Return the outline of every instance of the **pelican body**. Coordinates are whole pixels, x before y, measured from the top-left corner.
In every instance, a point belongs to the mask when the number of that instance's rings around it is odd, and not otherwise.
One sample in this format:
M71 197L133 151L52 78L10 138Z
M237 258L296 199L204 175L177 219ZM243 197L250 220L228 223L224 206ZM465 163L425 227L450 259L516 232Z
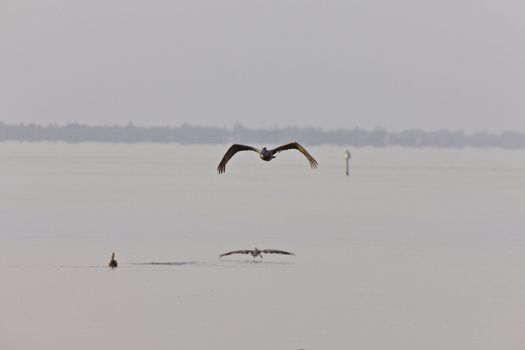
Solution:
M260 158L265 161L269 161L276 157L265 147L264 146L259 154Z
M253 258L256 258L257 256L261 258L262 260L262 255L261 251L257 248L254 248L256 249L250 251L250 256L251 254Z

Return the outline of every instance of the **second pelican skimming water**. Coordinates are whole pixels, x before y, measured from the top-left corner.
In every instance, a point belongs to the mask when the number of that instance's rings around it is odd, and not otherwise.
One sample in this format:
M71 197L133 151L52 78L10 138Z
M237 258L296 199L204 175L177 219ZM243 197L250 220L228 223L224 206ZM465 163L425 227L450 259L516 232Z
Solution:
M219 257L222 257L234 254L247 254L252 255L253 258L260 257L262 260L262 254L275 254L292 255L296 255L294 254L286 251L271 249L266 249L260 250L256 248L252 250L236 250L221 254Z

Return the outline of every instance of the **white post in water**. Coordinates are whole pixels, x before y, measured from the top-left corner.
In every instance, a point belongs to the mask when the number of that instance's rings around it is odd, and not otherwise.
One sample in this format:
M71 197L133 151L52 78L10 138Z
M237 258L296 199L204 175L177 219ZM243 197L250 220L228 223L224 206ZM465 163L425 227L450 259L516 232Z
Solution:
M349 161L351 157L351 155L349 151L347 149L344 154L344 156L346 163L346 176L349 176Z

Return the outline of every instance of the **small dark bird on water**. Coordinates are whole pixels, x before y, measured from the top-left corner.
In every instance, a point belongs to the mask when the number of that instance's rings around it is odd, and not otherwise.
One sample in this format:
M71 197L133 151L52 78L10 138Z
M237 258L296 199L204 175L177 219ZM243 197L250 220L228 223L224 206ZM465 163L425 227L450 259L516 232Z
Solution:
M108 264L109 267L112 268L116 268L118 265L117 261L115 259L115 254L113 251L110 262Z
M301 152L308 160L312 169L317 168L318 164L316 160L306 151L306 149L296 142L293 142L288 144L280 146L276 148L269 150L264 146L262 150L249 146L237 144L233 144L227 151L223 157L217 169L218 173L224 173L226 166L227 162L238 152L243 151L253 151L258 153L260 158L265 161L269 161L275 158L275 154L285 150L295 149Z
M292 255L296 255L294 254L286 251L271 249L266 249L260 250L256 248L252 250L236 250L221 254L219 257L222 257L234 254L247 254L252 255L253 258L260 257L262 260L262 254L275 254Z

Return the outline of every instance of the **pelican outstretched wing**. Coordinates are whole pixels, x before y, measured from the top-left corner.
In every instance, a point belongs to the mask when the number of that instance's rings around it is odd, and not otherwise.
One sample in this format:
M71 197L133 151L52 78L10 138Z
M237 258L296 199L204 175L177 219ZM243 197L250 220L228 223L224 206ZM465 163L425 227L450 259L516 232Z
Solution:
M280 250L270 249L265 249L260 251L265 254L277 254L292 255L296 255L293 253L289 252Z
M288 144L280 146L274 149L270 150L273 156L274 154L285 150L296 149L300 151L308 160L310 164L311 168L317 168L318 164L316 160L306 151L306 149L296 142L293 142Z
M251 252L251 250L234 250L236 251L232 251L225 253L222 254L218 257L229 256L227 255L238 254L250 254Z
M261 151L253 147L244 145L237 144L233 144L226 152L218 166L217 171L220 173L224 173L227 162L238 152L241 151L245 151L249 150L254 151L258 153Z

